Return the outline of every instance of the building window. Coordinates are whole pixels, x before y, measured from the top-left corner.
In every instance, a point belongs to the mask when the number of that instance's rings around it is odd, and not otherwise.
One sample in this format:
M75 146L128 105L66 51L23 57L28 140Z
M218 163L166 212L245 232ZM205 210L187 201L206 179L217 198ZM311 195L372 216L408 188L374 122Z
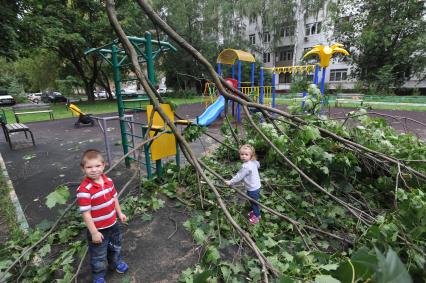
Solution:
M317 22L313 23L307 24L305 26L305 35L307 36L320 33L321 31L321 22Z
M335 70L330 70L330 77L329 81L346 81L347 79L347 69L333 69Z
M292 77L293 76L289 73L280 73L279 76L279 83L291 83Z
M251 34L250 36L249 34L249 38L250 44L255 45L256 41L256 37L255 34Z
M270 33L268 32L264 32L263 35L263 43L269 43L270 41Z
M282 50L279 52L279 56L278 61L292 61L293 59L293 50Z
M263 63L269 63L270 61L270 54L269 52L267 53L263 53Z
M293 25L284 25L280 30L280 37L287 37L294 36L295 26Z

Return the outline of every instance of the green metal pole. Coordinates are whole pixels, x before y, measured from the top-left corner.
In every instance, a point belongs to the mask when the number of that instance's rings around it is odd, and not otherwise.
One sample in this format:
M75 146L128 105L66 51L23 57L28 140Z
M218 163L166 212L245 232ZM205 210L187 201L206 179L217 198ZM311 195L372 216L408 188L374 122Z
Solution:
M120 68L118 60L118 49L116 45L112 45L112 62L114 82L115 86L115 90L117 101L119 117L120 129L121 131L122 143L124 155L128 154L128 142L126 132L126 126L124 120L124 105L121 94L121 81ZM130 167L130 159L128 156L125 160L126 167Z
M156 160L156 173L158 177L161 177L163 173L162 162L162 160L160 159L158 160Z
M179 169L180 166L180 150L179 141L176 140L176 164Z
M150 156L150 146L152 142L144 145L145 160L146 164L147 174L148 179L152 178L152 170ZM143 127L142 128L142 136L145 136L147 131L148 130Z
M155 75L154 68L154 61L152 43L152 36L150 32L145 32L145 38L146 42L145 44L145 48L147 67L148 78L152 85L156 85ZM156 172L158 177L162 177L162 163L161 158L160 160L156 160Z
M151 33L147 31L146 33L145 31L145 40L146 38L145 48L147 67L148 78L152 85L156 85L155 75L154 68L153 47L152 49L152 37Z

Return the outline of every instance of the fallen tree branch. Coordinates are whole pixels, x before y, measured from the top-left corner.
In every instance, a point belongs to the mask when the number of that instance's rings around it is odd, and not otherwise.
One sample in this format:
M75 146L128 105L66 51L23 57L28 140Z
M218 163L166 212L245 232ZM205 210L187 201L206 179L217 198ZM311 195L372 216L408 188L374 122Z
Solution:
M268 269L274 276L278 276L278 272L266 258L258 248L248 233L239 226L232 217L226 207L219 193L209 178L205 174L186 140L178 131L176 127L167 116L163 109L161 107L153 92L149 87L146 76L142 71L137 60L137 55L134 48L128 39L117 19L113 0L107 0L106 5L108 17L114 29L121 41L125 50L129 57L132 65L132 68L140 82L151 99L155 110L156 110L170 128L173 133L180 144L180 147L186 152L186 156L190 157L191 160L194 167L206 182L215 195L218 203L230 223L238 232L249 245L256 255L261 263L262 267L263 278L265 282L269 282L268 275ZM139 0L139 4L146 4Z

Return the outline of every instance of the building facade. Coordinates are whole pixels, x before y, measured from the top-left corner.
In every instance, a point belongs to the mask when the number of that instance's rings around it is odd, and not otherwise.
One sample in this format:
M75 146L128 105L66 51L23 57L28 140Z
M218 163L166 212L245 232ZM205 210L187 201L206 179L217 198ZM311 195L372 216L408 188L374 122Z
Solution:
M263 29L261 16L244 19L245 35L247 39L253 47L251 51L259 61L262 61L266 67L279 67L312 64L319 62L319 59L315 56L311 56L308 61L302 60L304 54L316 45L331 45L337 43L331 39L334 31L326 7L327 3L324 3L323 8L311 15L305 15L305 12L296 11L296 18L294 22L281 25L278 29L278 32L273 32ZM351 75L351 65L348 63L349 59L342 56L336 56L331 60L326 73L326 81L328 88L334 90L343 89L347 90L356 88L357 81ZM287 73L276 75L275 82L277 91L281 92L285 92L289 91L292 80L292 74ZM404 87L411 88L426 89L426 82L415 78L405 83ZM313 81L313 73L307 76L308 81ZM342 16L342 21L346 18Z

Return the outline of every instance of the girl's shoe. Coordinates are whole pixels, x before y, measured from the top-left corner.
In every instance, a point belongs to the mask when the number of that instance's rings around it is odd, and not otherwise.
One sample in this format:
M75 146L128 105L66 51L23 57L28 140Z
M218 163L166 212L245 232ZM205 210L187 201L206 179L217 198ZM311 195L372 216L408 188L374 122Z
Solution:
M117 265L116 270L119 273L125 273L128 269L128 265L124 262L122 261Z
M254 224L253 225L258 223L260 219L260 217L257 217L253 214L252 218L251 216L249 220L250 224Z

